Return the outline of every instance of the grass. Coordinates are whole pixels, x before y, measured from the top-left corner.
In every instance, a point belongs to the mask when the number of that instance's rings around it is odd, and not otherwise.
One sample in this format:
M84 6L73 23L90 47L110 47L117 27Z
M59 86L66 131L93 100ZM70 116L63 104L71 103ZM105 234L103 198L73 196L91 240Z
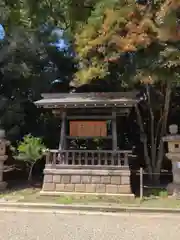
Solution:
M31 198L33 196L34 196L39 193L39 189L35 188L25 188L23 189L7 190L2 193L0 193L0 200L8 201L12 201L16 202L21 200Z
M23 189L18 189L9 191L5 191L5 192L0 194L0 201L2 202L6 201L11 202L22 202L43 203L66 204L99 205L104 206L113 206L117 207L130 206L154 208L158 207L163 208L180 208L180 200L173 198L168 197L166 190L152 190L151 194L147 197L145 197L141 200L138 198L133 199L131 198L124 198L112 196L98 196L76 195L66 195L52 197L40 196L39 192L39 188L25 188Z

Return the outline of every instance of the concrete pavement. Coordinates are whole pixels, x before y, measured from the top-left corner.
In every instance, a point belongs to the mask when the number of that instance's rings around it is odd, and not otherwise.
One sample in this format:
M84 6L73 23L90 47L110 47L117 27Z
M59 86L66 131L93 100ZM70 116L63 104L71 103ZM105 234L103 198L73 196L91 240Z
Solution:
M132 240L136 239L141 240L147 239L148 240L175 240L180 238L180 216L178 215L163 214L159 215L155 214L132 214L128 213L116 214L101 214L99 213L83 214L67 212L58 212L31 210L26 209L25 211L19 210L15 211L0 211L0 240L78 240Z

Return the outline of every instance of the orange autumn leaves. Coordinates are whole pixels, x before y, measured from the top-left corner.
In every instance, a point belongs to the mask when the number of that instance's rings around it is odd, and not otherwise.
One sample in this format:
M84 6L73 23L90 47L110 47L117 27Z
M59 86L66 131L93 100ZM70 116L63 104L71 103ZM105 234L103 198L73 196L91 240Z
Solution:
M176 14L177 10L180 10L180 0L167 0L159 2L159 7L152 10L147 8L147 6L143 6L138 4L132 3L121 6L113 8L108 8L104 11L104 15L100 17L101 21L96 24L91 22L86 24L80 33L76 34L76 47L78 58L84 67L79 70L75 76L75 79L81 82L85 83L96 77L104 77L108 72L108 62L116 62L121 54L125 52L134 52L142 48L147 48L154 42L164 42L170 40L176 41L180 39L180 32L177 26L177 18Z

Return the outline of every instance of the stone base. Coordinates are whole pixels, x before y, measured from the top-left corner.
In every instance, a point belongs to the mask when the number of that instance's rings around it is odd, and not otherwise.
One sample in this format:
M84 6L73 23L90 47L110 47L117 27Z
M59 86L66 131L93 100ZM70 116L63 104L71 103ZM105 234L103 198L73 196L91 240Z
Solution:
M131 195L130 178L130 173L129 169L125 168L113 168L111 167L104 169L98 167L90 168L85 167L77 168L77 167L73 169L73 166L65 166L60 169L44 169L44 179L42 191L43 194L47 192L51 193L56 192L59 194L70 193L82 194L83 193L88 194L92 194L96 195L100 194L104 195L108 194L113 195Z
M0 182L0 191L2 191L6 189L7 185L7 183L5 182Z
M169 185L168 183L167 190L169 195L177 196L180 197L180 184L174 183L170 183Z

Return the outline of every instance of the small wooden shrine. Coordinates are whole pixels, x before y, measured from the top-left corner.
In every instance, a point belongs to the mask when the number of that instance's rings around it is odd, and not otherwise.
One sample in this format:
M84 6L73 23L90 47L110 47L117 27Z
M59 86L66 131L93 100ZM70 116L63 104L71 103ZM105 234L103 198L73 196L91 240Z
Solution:
M54 93L50 94L42 94L43 99L35 102L37 106L52 110L55 114L59 116L61 120L61 125L59 149L52 149L48 151L44 175L44 180L42 194L55 194L70 193L74 192L78 193L101 194L131 194L130 183L130 172L128 162L129 157L132 153L132 149L126 150L119 149L117 135L117 121L118 117L128 115L133 106L137 104L136 92L119 92L117 93L78 93L58 94ZM94 147L99 141L103 142L103 147Z

